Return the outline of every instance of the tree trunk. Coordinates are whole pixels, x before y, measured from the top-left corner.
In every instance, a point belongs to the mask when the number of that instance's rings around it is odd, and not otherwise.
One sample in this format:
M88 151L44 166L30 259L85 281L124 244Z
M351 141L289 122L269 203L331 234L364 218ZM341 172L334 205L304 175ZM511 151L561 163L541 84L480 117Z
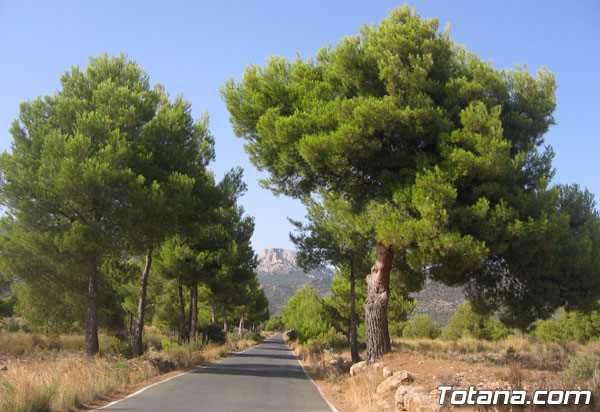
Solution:
M228 321L227 306L225 302L223 305L223 316L224 314L223 329L226 334L227 333L228 327Z
M190 339L195 339L197 334L197 329L198 311L197 307L198 301L198 286L196 283L191 289L191 295L190 308L191 312L190 331Z
M242 330L244 326L244 319L243 314L240 318L239 327L239 332L238 330L239 335L239 339L243 338L242 337Z
M145 265L141 275L140 290L140 295L137 310L137 317L135 326L133 350L133 356L141 356L143 353L143 338L144 320L146 304L148 280L152 261L152 249L148 248L146 254Z
M187 322L186 326L187 332L187 339L191 338L192 314L193 310L192 309L193 301L192 294L191 289L192 291L192 287L189 287L190 291L190 297L189 310L187 316Z
M356 298L356 293L354 257L352 255L352 259L350 267L350 334L350 342L352 364L361 361L358 353L357 328Z
M213 299L211 303L211 322L214 326L216 322L216 300Z
M85 318L86 327L85 342L85 352L87 357L95 356L99 351L98 330L98 311L99 301L98 278L97 268L93 267L91 274L89 275L88 286L88 303Z
M186 325L185 304L183 290L183 286L179 281L178 286L178 296L180 313L179 332L179 337L182 342L186 340Z
M388 329L387 310L389 295L389 289L390 273L393 257L393 253L391 249L378 242L376 246L376 261L371 270L371 274L367 276L367 298L365 302L365 314L367 346L367 363L371 364L376 361L385 353L389 352L391 348Z

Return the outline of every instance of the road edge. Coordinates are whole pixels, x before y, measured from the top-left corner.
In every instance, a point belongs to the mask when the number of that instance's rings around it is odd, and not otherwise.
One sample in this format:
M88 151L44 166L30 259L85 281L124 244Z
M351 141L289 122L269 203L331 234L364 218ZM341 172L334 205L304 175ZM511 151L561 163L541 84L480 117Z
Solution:
M329 407L330 408L332 412L340 412L327 398L324 393L322 389L312 378L306 370L304 366L300 361L294 352L289 346L286 342L286 345L290 351L291 351L299 365L300 365L305 374L312 384L317 388L318 392Z
M208 365L186 371L178 374L159 381L146 386L133 393L130 394L120 399L111 402L101 407L90 410L89 412L96 412L109 407L116 404L129 398L137 395L152 387L184 375L198 370L208 366ZM261 342L258 344L250 347L238 352L231 352L230 356L224 357L217 361L212 363L213 364L219 363L224 360L234 355L243 353L261 344Z

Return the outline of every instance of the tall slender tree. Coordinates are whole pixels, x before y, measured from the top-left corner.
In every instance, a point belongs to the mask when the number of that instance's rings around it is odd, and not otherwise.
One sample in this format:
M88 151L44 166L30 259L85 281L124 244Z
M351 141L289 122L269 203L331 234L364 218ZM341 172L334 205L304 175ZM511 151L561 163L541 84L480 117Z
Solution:
M193 210L197 215L195 220L202 219L204 210L210 210L209 203L213 197L203 198L206 191L203 186L215 185L205 169L209 162L214 159L214 141L208 130L208 118L206 114L197 121L193 120L190 110L190 104L179 96L174 102L169 102L166 95L162 93L155 117L145 125L136 142L132 167L137 174L144 177L144 185L138 193L135 206L132 210L127 233L132 252L142 252L144 256L144 264L140 281L140 288L134 336L133 353L139 357L143 351L142 341L148 281L152 263L153 251L163 240L177 232L178 227L189 224L189 211Z
M92 59L84 72L75 66L61 77L61 89L51 95L22 104L19 117L11 128L13 140L11 153L4 153L0 159L1 199L9 217L10 230L5 233L2 248L7 268L26 282L39 285L47 273L64 282L74 282L87 290L85 349L88 357L98 352L98 313L102 292L100 288L104 278L103 265L106 260L118 255L124 250L123 229L134 201L131 194L139 192L144 180L131 169L130 160L142 129L155 115L161 94L150 88L147 75L134 63L123 57L103 56Z
M307 208L308 223L304 225L298 221L291 221L299 231L298 235L290 234L291 239L299 249L298 260L299 264L307 270L321 264L329 263L341 269L346 269L350 281L349 298L350 307L349 312L349 334L352 362L359 362L357 329L358 321L356 306L356 274L366 272L369 266L370 252L373 246L372 232L363 215L355 213L350 202L333 194L321 194L322 203L317 202L311 197L305 198L304 202Z

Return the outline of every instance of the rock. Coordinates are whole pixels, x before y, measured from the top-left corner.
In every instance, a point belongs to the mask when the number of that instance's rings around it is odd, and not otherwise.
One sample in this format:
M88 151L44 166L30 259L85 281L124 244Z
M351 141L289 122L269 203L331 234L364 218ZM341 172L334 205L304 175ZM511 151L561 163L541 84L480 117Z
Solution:
M375 372L371 371L370 370L367 374L367 379L372 382L378 381L379 380L378 376Z
M418 361L418 365L420 365L424 364L424 361L420 361L419 363Z
M384 380L377 388L377 393L381 394L389 391L396 390L400 385L404 383L408 383L413 381L413 376L409 372L405 371L394 372L393 375Z
M350 376L354 376L356 375L367 367L367 363L366 361L362 361L353 365L350 369Z
M374 370L378 370L384 368L384 365L380 362L376 362L378 363L374 363L372 366Z
M443 407L438 403L439 401L436 395L428 394L424 388L419 386L415 387L411 386L399 386L396 391L395 396L395 410L398 411L423 412L430 411L439 411Z
M2 365L4 366L0 367L0 371L7 371L8 369L7 365Z
M329 361L329 365L334 366L336 366L341 363L341 360L339 359L334 359Z
M388 367L384 367L383 370L383 375L384 379L389 377L393 375L393 371L389 368Z

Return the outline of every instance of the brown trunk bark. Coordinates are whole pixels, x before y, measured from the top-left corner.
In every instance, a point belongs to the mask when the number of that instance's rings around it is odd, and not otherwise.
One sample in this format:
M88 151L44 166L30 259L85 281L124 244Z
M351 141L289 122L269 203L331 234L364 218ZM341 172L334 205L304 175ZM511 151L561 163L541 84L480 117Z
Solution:
M181 341L185 341L187 333L186 332L186 323L185 306L183 290L183 285L180 283L178 283L178 296L180 313L179 332L179 337Z
M97 268L94 266L88 280L88 302L85 319L86 326L85 343L85 352L87 357L95 356L99 351L98 330L98 311L99 301L98 278Z
M351 303L350 308L350 341L351 355L352 363L356 363L360 361L358 350L357 331L357 325L356 300L356 289L355 274L354 257L352 257L350 268L350 299Z
M214 325L216 322L216 301L214 300L212 300L211 305L211 323Z
M197 307L198 301L198 286L196 283L191 289L191 300L190 305L191 309L190 334L190 339L195 339L197 334L197 329L198 311Z
M140 284L140 295L137 310L137 315L134 334L133 356L141 356L143 353L143 337L144 321L146 304L148 280L152 261L152 250L150 247L146 253L145 264L142 272Z
M223 316L224 314L223 329L226 334L227 333L228 327L228 321L227 306L225 302L223 305Z
M192 291L192 287L189 287L190 291L190 300L188 309L187 320L186 328L187 330L187 339L191 338L191 333L192 315L192 305L193 305L191 296L192 294L191 289Z
M242 337L242 330L244 326L244 319L243 314L240 318L239 327L239 332L238 330L239 335L239 339L243 338Z
M365 314L367 346L367 363L371 364L377 360L385 353L389 352L391 348L388 329L387 310L389 295L389 289L390 273L393 257L393 253L391 249L378 242L376 246L376 261L371 270L371 274L367 276L367 298L365 302Z

